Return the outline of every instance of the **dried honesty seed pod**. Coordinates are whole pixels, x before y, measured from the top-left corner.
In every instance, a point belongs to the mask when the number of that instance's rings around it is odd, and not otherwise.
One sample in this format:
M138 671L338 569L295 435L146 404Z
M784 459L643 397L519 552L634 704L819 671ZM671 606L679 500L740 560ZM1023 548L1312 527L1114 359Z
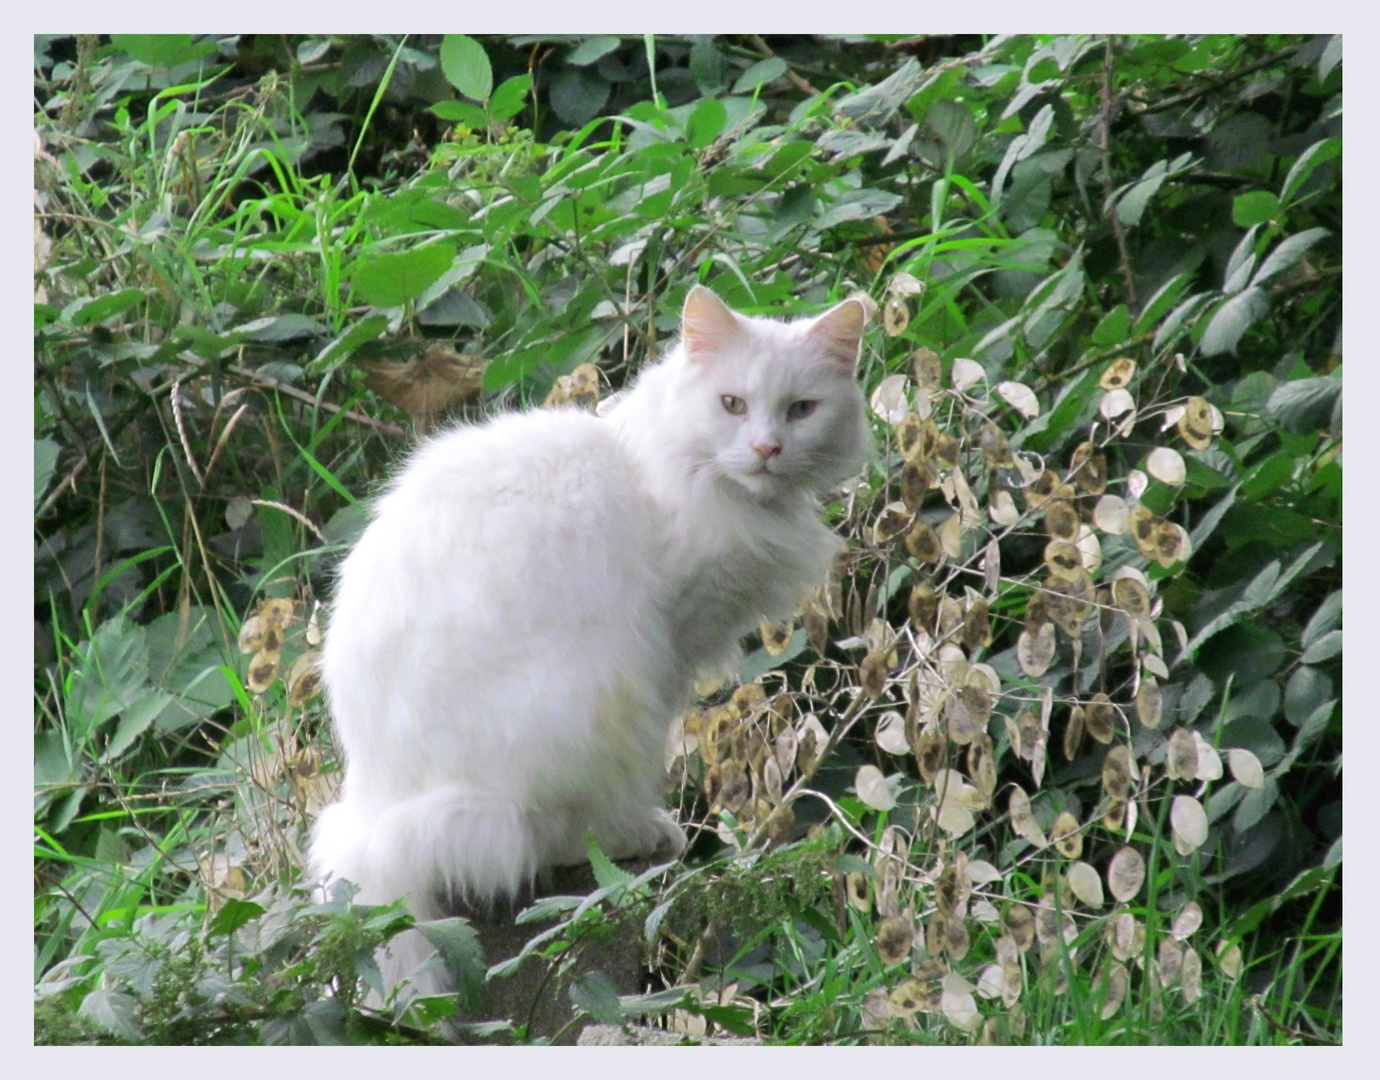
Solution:
M1130 512L1130 531L1140 553L1146 558L1155 559L1157 550L1155 542L1158 525L1162 521L1153 512L1143 505L1137 505Z
M1163 716L1163 694L1154 676L1147 675L1143 677L1135 696L1136 711L1141 724L1148 728L1158 728Z
M1028 905L1013 902L1005 915L1004 924L1011 939L1020 952L1027 952L1036 941L1036 919L1034 913Z
M1135 361L1128 358L1119 358L1107 366L1099 380L1099 384L1101 388L1108 391L1122 389L1130 384L1135 374L1137 366Z
M922 508L927 494L934 486L934 478L928 466L922 461L908 461L903 464L900 475L900 491L903 503L911 512L917 512Z
M1073 580L1051 577L1045 580L1046 601L1050 617L1068 637L1076 641L1081 637L1082 627L1094 610L1096 594L1090 575L1084 570L1079 579Z
M1008 808L1013 830L1037 848L1045 847L1049 841L1033 815L1031 803L1029 797L1019 785L1013 785L1008 803Z
M866 655L860 665L859 670L860 680L863 691L870 699L875 700L881 697L885 689L888 667L885 654L873 652Z
M1206 840L1208 829L1208 823L1205 811L1197 799L1191 796L1177 795L1171 805L1170 817L1175 847L1180 855L1187 855L1201 846Z
M769 655L778 656L782 654L790 643L794 630L794 620L789 620L781 623L761 622L759 628L760 635L764 649Z
M1055 626L1051 623L1045 623L1033 632L1028 628L1024 629L1018 637L1016 647L1017 659L1024 673L1032 678L1039 678L1050 668L1056 654Z
M1073 542L1077 540L1080 524L1077 512L1070 503L1062 500L1055 500L1050 502L1046 508L1044 523L1047 534L1053 538Z
M1065 759L1070 762L1076 757L1081 747L1085 731L1085 717L1086 713L1084 707L1075 705L1071 709L1065 729L1062 747Z
M901 423L911 410L906 393L908 380L904 374L895 374L883 379L872 394L869 403L874 413L888 424L895 425Z
M907 552L918 561L929 563L938 563L943 558L944 552L938 535L928 523L919 520L904 537L904 544Z
M1051 834L1051 838L1057 851L1067 859L1077 859L1082 855L1083 839L1077 819L1066 809L1056 819Z
M958 358L953 361L951 372L951 378L954 389L961 392L981 381L986 380L986 373L982 366L974 360L966 358Z
M1177 429L1181 436L1189 446L1196 450L1206 450L1210 445L1214 435L1212 408L1204 398L1194 396L1189 398L1184 407L1184 414L1178 418Z
M1100 692L1095 694L1086 708L1085 723L1089 735L1097 741L1105 745L1111 742L1115 728L1116 716L1115 708L1106 694Z
M1129 800L1135 775L1134 767L1129 748L1122 743L1111 748L1104 759L1102 770L1102 784L1104 792L1111 801L1124 803Z
M919 737L915 750L918 769L925 783L933 785L946 759L947 744L943 734L936 730L932 729L923 732Z
M1004 381L995 388L998 395L1021 414L1025 419L1034 419L1039 413L1040 409L1038 401L1033 391L1023 383L1012 381Z
M1183 458L1177 451L1169 447L1156 447L1147 457L1145 467L1146 471L1155 478L1173 486L1181 486L1186 480L1186 466Z
M1198 755L1193 733L1179 726L1173 730L1168 741L1166 752L1166 772L1171 780L1185 779L1190 780L1195 779L1198 768Z
M1092 908L1100 908L1105 903L1101 880L1095 869L1088 862L1077 861L1068 869L1067 880L1070 889L1075 897L1086 906Z
M935 462L942 470L952 470L957 467L960 449L958 441L955 437L946 432L938 432L934 440L932 455Z
M1111 860L1106 873L1108 889L1118 902L1127 902L1138 894L1145 880L1146 866L1143 858L1137 850L1128 846L1120 849Z
M1084 442L1075 449L1071 457L1070 470L1075 484L1089 495L1100 495L1106 490L1108 479L1108 469L1105 455L1091 442Z
M277 678L280 666L281 654L278 648L264 648L255 654L249 661L247 687L252 693L263 694Z
M897 447L903 459L907 461L923 460L923 455L920 451L923 430L919 419L916 413L912 411L907 414L895 428L895 435L897 442Z
M1099 975L1092 988L1093 999L1105 994L1099 1016L1103 1020L1108 1020L1119 1011L1125 1000L1129 983L1129 973L1123 962L1116 961L1110 964L1104 981Z
M942 381L942 363L939 354L930 348L923 347L916 350L911 356L913 376L916 386L930 390L938 390Z
M1107 494L1100 498L1093 511L1093 519L1097 528L1110 535L1122 535L1130 529L1130 509L1124 499L1119 496Z
M1002 488L993 489L989 488L989 494L988 513L995 524L1005 527L1015 526L1020 520L1020 513L1010 492Z
M1035 591L1030 594L1024 614L1024 622L1026 629L1035 631L1050 621L1049 600L1048 595L1041 591Z
M970 606L964 620L962 636L964 647L970 655L979 648L989 646L992 641L988 605L985 600L978 599Z
M1122 577L1114 580L1111 586L1112 600L1115 605L1133 619L1140 618L1148 615L1151 608L1151 599L1148 589L1139 581L1131 577Z
M301 706L313 698L320 692L322 677L320 666L320 653L313 649L300 655L289 670L286 680L288 700L292 706Z
M939 598L932 584L924 579L919 579L912 586L908 603L909 616L916 627L932 634L935 630L939 607Z
M1126 389L1113 389L1105 394L1099 405L1099 413L1109 421L1115 421L1118 417L1125 416L1126 420L1122 424L1120 430L1124 433L1134 421L1136 412L1135 401L1131 394Z
M1262 788L1264 779L1262 766L1257 756L1250 750L1239 748L1233 748L1226 751L1228 764L1234 779L1244 787L1252 789Z
M1007 438L995 424L988 422L983 425L979 434L979 447L990 467L999 469L1014 468L1015 464Z
M878 953L884 965L892 966L903 962L910 958L915 930L911 919L904 915L897 915L884 920L879 928L875 939Z
M904 503L899 501L887 504L882 510L873 526L873 539L879 545L884 545L907 530L912 524L913 516Z
M1078 547L1067 540L1055 539L1046 544L1044 551L1044 561L1051 573L1058 577L1069 580L1079 580L1085 571Z
M1046 469L1039 474L1035 479L1025 490L1025 496L1028 507L1032 510L1037 509L1051 499L1060 487L1059 477L1052 470Z
M1180 987L1185 1003L1192 1004L1201 996L1201 977L1202 971L1201 958L1195 949L1189 948L1184 950L1180 971Z
M898 296L894 296L887 300L883 310L883 324L886 335L894 338L904 331L910 320L910 312L905 300Z
M1080 524L1078 539L1075 544L1084 568L1091 575L1096 574L1100 569L1103 561L1101 543L1091 527L1086 524Z

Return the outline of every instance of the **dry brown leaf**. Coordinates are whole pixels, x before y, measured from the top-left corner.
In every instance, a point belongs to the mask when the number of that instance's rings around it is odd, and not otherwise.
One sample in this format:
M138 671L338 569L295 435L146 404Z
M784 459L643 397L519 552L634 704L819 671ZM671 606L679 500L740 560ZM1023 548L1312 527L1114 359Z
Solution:
M381 397L405 411L411 417L425 424L440 414L478 397L482 388L483 375L489 361L475 356L461 354L447 344L436 341L427 347L423 355L401 363L385 361L360 362L356 365L363 371L365 384Z

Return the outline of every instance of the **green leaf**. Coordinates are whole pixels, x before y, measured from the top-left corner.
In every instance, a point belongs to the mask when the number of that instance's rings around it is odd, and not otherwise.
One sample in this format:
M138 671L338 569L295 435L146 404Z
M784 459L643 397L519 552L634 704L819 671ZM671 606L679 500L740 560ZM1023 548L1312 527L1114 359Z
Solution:
M56 442L48 438L34 440L34 452L35 512L46 493L55 469L60 449Z
M1263 290L1253 285L1229 299L1212 315L1200 342L1200 349L1205 356L1212 356L1227 352L1234 352L1240 339L1253 323L1268 311L1269 305Z
M387 330L388 317L379 313L367 317L352 325L318 353L308 365L308 371L317 375L325 374L333 370L350 357L362 345L376 339Z
M193 45L191 34L112 34L111 41L113 46L148 66L158 68L170 68L215 53L217 47L213 41L204 41Z
M1322 430L1329 423L1335 399L1341 392L1341 381L1335 375L1292 380L1277 387L1268 399L1267 409L1285 429L1295 434L1305 434Z
M491 98L489 109L491 117L496 121L506 121L521 111L527 104L532 85L532 77L525 73L507 79L495 89Z
M212 937L231 934L253 920L264 914L267 909L255 902L232 897L227 899L224 904L212 920L206 931L208 937Z
M1327 673L1304 663L1294 671L1286 684L1283 696L1285 718L1296 727L1300 727L1319 706L1334 699L1335 691L1333 680Z
M446 100L435 103L429 110L446 123L461 124L473 130L484 131L488 126L488 117L480 106L468 101Z
M147 299L147 293L140 289L128 289L117 292L105 294L96 298L73 312L70 321L73 326L84 327L95 325L122 314Z
M143 1034L137 1019L137 1001L132 995L123 990L100 988L86 994L77 1010L78 1015L89 1020L101 1028L129 1043L143 1043Z
M152 690L141 697L123 711L112 736L101 758L103 762L113 761L129 748L167 707L173 700L172 694L159 690Z
M452 86L464 96L476 101L483 101L489 98L493 88L493 77L490 61L482 45L468 35L458 34L444 35L440 50L440 61L443 73Z
M579 126L589 122L606 103L611 89L610 84L598 73L586 68L568 67L559 70L551 83L548 92L551 105L559 118L569 124Z
M1299 260L1305 251L1329 234L1329 230L1317 226L1286 238L1267 256L1252 280L1252 285L1257 285L1282 272Z
M1340 624L1343 610L1343 595L1340 589L1330 594L1319 606L1304 628L1300 642L1305 649L1311 646L1319 637Z
M1238 833L1242 833L1258 823L1273 807L1279 796L1278 783L1274 776L1267 776L1259 789L1248 789L1237 805L1233 820L1233 826Z
M1339 156L1342 150L1342 144L1340 138L1328 138L1315 143L1306 149L1298 158L1287 175L1281 189L1280 198L1281 203L1288 203L1318 166Z
M621 39L617 36L607 35L591 36L586 39L566 56L566 63L578 66L586 66L593 63L614 50L620 45Z
M723 103L712 97L701 102L691 114L686 124L686 131L691 147L696 150L702 150L715 140L723 129L727 120L727 111Z
M1323 662L1341 653L1343 648L1342 641L1342 629L1335 629L1324 634L1308 647L1300 658L1301 664L1314 664Z
M379 307L395 307L415 299L449 269L456 255L456 245L447 241L436 241L405 251L365 255L357 266L352 281L356 297L366 303Z
M763 85L783 76L787 70L787 63L778 57L772 57L753 64L736 80L731 93L738 94L750 93Z
M1280 211L1279 199L1273 193L1262 191L1250 191L1236 197L1233 203L1233 221L1243 228L1265 223L1279 215Z
M1129 329L1129 311L1127 305L1119 304L1104 316L1092 333L1091 339L1094 344L1101 346L1115 345L1125 340Z
M1323 542L1317 542L1302 552L1286 571L1280 572L1280 560L1274 560L1263 568L1243 590L1241 597L1201 628L1189 642L1186 652L1191 656L1211 637L1233 625L1242 618L1271 602L1301 573L1314 556L1323 548Z
M633 880L633 875L616 866L601 850L593 834L586 834L586 847L592 871L598 886L606 889L616 885L625 884Z
M581 1010L600 1022L620 1026L626 1021L616 987L606 974L595 971L577 978L570 987L569 995L573 1003Z
M120 614L100 624L91 640L80 652L80 658L67 699L67 714L77 731L86 735L131 704L142 695L148 673L148 652L145 629Z
M448 970L454 976L461 991L472 1004L477 1003L483 988L486 966L478 933L467 919L459 916L416 923L416 928L439 953Z
M1342 63L1343 47L1343 34L1332 35L1318 62L1318 82L1323 84L1334 68Z

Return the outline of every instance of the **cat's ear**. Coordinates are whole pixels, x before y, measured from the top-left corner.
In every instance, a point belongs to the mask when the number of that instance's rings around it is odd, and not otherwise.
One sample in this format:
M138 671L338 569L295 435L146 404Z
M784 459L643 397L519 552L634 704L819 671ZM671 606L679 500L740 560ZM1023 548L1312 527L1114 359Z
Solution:
M735 315L711 289L697 284L687 293L682 316L682 339L687 355L693 360L713 356L737 338L742 329Z
M868 318L868 311L861 299L851 298L838 304L814 320L807 333L808 338L820 346L827 355L852 368L857 364L863 330Z

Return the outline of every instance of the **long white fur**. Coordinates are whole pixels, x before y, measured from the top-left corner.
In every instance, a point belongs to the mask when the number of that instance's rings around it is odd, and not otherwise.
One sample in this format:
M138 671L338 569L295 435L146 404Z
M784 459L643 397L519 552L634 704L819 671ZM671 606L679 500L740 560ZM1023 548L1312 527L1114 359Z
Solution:
M326 691L345 765L342 798L316 821L311 849L313 874L355 881L359 903L385 903L406 895L418 919L441 917L447 893L478 904L517 893L541 867L584 861L587 831L611 858L680 852L685 836L661 807L665 738L671 718L691 702L694 677L732 662L738 640L762 619L788 616L807 587L822 582L839 541L817 520L818 496L859 469L869 447L863 404L853 373L865 314L859 301L846 301L818 318L789 323L732 314L710 290L697 286L687 298L682 337L605 418L567 409L505 415L479 426L460 426L421 444L377 503L373 520L340 569L322 661ZM414 932L397 940L383 971L389 985L409 976L430 950ZM431 993L445 985L433 971L412 977L416 989ZM788 406L803 399L819 402L811 416L787 420ZM725 409L725 394L747 403L741 416Z

